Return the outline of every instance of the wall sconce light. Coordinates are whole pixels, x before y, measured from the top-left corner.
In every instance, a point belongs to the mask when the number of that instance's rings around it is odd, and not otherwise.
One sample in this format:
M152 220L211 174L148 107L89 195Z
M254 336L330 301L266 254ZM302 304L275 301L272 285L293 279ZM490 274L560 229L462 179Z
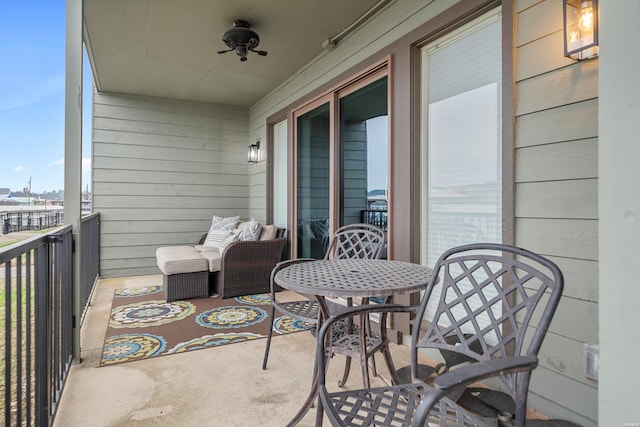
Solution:
M598 4L597 0L563 0L564 30L564 55L578 61L593 58L598 56Z
M248 146L248 162L251 163L257 163L259 162L260 154L260 141L258 141L254 144L252 144Z

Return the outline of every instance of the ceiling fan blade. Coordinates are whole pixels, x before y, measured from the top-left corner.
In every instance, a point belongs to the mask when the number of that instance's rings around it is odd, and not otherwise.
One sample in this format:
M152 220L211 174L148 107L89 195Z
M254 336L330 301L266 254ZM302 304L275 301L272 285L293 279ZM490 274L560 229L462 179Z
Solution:
M255 53L256 53L261 56L267 56L268 52L263 50L256 50L252 48L249 49L249 50Z
M234 50L232 47L231 49L226 50L222 50L216 52L219 54L221 54L229 52Z

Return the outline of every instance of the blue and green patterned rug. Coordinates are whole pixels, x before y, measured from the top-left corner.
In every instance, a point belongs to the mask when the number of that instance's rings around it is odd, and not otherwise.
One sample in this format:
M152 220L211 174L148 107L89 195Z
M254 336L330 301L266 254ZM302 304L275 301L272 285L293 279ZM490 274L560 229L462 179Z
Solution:
M208 298L194 299L170 302L164 300L161 285L139 288L117 289L114 295L111 314L104 344L100 366L104 366L235 343L267 337L271 310L270 294L258 294L226 299L215 296ZM282 315L277 312L274 324L274 337L278 335L308 330L310 325Z

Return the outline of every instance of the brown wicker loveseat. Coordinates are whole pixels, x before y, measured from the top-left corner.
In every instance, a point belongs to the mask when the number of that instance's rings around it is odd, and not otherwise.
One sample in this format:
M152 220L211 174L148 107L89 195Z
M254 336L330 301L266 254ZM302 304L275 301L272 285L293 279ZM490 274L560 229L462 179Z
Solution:
M251 241L237 241L229 245L223 252L220 259L220 271L209 271L209 285L210 291L217 293L223 298L260 293L270 292L270 274L277 263L281 261L286 237L286 230L282 228L277 228L275 238L271 239ZM202 245L208 233L204 233L198 241L198 245Z
M208 233L202 235L195 246L175 246L161 247L156 250L157 264L163 274L163 284L166 301L204 297L216 293L223 298L260 293L270 292L270 274L276 263L281 261L286 238L286 230L272 225L262 225L257 240L237 240L227 244L220 248L206 245ZM238 226L241 230L248 222L241 221Z

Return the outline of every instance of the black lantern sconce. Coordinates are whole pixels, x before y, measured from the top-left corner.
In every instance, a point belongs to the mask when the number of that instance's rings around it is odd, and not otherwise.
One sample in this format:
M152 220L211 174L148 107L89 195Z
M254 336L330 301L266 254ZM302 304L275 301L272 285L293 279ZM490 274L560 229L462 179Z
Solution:
M260 141L258 141L254 144L252 144L248 146L248 162L251 163L258 163L260 158Z
M598 0L563 0L564 32L564 55L578 61L593 58L598 56Z

